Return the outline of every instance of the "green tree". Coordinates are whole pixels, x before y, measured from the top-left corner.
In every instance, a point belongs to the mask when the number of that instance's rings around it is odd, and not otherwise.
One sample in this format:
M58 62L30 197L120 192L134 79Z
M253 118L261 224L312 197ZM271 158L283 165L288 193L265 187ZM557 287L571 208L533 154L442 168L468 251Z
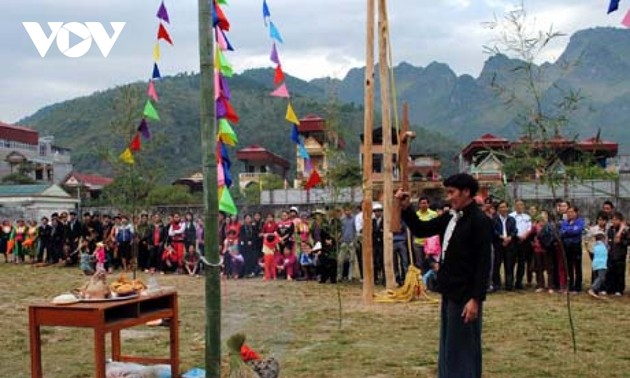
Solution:
M195 203L195 199L189 191L189 188L183 185L159 185L152 188L149 192L147 198L147 205L183 205Z
M13 173L6 176L2 178L2 183L8 185L31 185L36 183L36 181L29 176L26 175L20 172L16 172L18 173Z

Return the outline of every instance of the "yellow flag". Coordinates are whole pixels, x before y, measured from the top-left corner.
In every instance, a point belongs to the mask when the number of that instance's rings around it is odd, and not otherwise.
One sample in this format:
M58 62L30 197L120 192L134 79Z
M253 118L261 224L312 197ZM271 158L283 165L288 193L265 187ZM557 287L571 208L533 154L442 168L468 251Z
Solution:
M160 49L159 42L156 42L154 46L153 55L155 63L156 62L158 62L160 58Z
M301 124L300 123L294 111L290 102L289 102L286 114L286 120L291 123L297 125Z
M128 148L127 147L119 157L120 160L127 164L131 165L135 164L135 161L132 153L130 149Z

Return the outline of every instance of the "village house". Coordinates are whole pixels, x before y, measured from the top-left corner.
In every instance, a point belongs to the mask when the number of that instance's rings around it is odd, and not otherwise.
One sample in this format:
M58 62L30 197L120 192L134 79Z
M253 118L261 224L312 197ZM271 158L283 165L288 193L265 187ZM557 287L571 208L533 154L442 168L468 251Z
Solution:
M72 166L69 149L57 146L54 142L54 137L50 136L41 137L37 131L29 128L0 122L0 179L14 173L22 173L38 183L47 184L60 184L72 170Z

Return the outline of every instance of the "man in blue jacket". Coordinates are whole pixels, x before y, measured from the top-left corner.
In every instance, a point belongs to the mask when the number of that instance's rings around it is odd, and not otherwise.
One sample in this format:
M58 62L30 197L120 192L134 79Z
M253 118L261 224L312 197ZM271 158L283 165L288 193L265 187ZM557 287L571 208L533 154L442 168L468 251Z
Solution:
M507 201L500 201L497 206L497 213L493 220L493 242L495 254L494 253L493 276L493 285L496 290L501 289L501 274L500 276L501 263L504 267L505 290L510 291L514 289L514 269L516 262L516 242L518 230L515 218L508 214L509 208ZM522 286L516 288L521 290Z
M567 218L560 223L560 234L563 244L567 261L568 289L574 293L579 293L582 289L582 235L585 229L585 222L579 215L579 209L574 206L570 206L566 213Z
M452 210L437 218L427 221L420 221L410 205L409 194L401 191L395 195L400 200L403 219L415 237L428 237L441 234L442 250L439 262L433 266L437 273L437 289L442 294L439 363L438 370L440 378L477 378L482 376L482 354L481 341L482 319L482 306L486 293L490 263L492 235L490 231L492 227L490 219L479 208L473 199L478 189L478 182L469 174L457 174L445 179L444 184Z

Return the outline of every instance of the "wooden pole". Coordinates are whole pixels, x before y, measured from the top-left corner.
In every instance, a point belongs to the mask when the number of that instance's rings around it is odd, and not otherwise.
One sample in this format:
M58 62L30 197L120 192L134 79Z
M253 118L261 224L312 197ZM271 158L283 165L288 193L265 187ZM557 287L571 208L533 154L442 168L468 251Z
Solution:
M366 53L364 116L363 168L363 219L362 242L363 277L363 304L373 304L374 290L373 251L372 224L372 205L373 192L372 169L373 162L372 153L373 120L374 110L374 56L375 0L367 0L367 20Z
M393 290L396 286L393 263L393 236L391 230L391 224L393 193L393 173L392 150L391 121L391 107L388 68L389 68L387 56L389 43L388 36L387 4L386 0L378 0L379 56L379 69L382 113L382 132L383 138L384 184L383 188L384 192L383 206L384 214L384 261L386 281L386 287Z
M199 14L200 87L200 119L204 189L204 216L205 225L204 240L206 251L206 257L209 262L216 265L207 267L205 279L205 304L206 308L205 341L205 358L206 376L210 378L220 378L221 362L221 291L218 240L218 200L216 154L215 136L217 133L214 102L214 66L213 51L214 45L211 22L212 18L210 0L198 0Z
M409 154L411 140L415 137L415 133L409 133L409 107L406 101L403 105L403 118L401 134L398 138L399 142L399 154L398 152L399 159L402 189L407 192L410 190L409 185L409 160L410 152ZM398 201L396 201L397 205L398 213L400 216L400 206Z

